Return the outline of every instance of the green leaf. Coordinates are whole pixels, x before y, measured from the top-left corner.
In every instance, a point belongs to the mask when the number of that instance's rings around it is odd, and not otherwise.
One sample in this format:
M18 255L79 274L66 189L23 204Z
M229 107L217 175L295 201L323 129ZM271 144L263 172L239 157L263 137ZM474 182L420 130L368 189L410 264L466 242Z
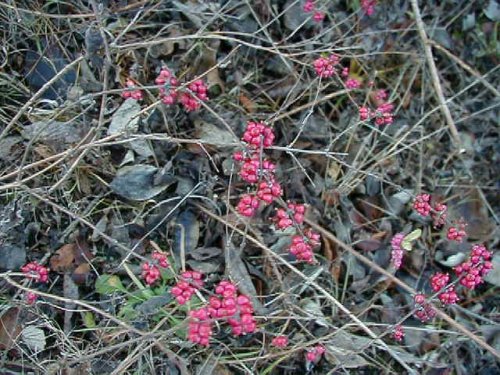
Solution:
M135 319L138 315L138 313L135 308L135 303L126 302L122 307L119 312L119 317L123 318L128 321Z
M401 244L402 248L407 251L411 251L412 250L412 246L411 242L405 239L404 238Z
M84 325L88 328L95 328L96 326L96 324L94 316L91 312L88 311L83 314L83 319Z
M125 292L126 290L121 281L119 277L115 275L102 275L96 280L95 287L97 293L102 294L109 294L117 292Z
M422 231L421 229L416 229L404 237L401 244L402 248L406 250L407 251L411 251L412 249L412 244L411 242L416 240L421 237Z

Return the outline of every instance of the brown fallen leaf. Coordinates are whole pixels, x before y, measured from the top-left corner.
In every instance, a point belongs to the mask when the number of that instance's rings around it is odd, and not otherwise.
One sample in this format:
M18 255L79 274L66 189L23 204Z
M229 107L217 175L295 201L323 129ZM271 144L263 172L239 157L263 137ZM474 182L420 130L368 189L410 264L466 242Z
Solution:
M19 321L20 317L21 309L16 307L12 307L5 311L0 318L0 350L8 350L12 349L18 336L19 336L22 330L22 327Z
M62 273L73 271L77 267L82 264L86 264L93 256L86 241L80 237L73 243L64 245L51 257L50 262L51 269L57 272Z
M62 246L59 250L56 251L56 254L51 257L50 262L51 269L57 272L62 273L70 271L74 267L73 265L75 258L75 250L76 244L67 244Z
M72 280L78 285L88 285L92 276L90 264L88 263L82 263L75 269L72 275Z
M242 93L240 93L239 98L239 100L244 109L248 112L246 113L253 113L255 110L255 103L244 94Z

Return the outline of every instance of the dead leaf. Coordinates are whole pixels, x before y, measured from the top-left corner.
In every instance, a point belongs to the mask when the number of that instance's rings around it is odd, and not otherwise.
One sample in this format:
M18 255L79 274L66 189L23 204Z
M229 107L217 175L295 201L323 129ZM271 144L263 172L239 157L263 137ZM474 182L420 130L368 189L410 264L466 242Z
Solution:
M29 348L36 353L44 350L46 346L46 339L45 334L43 330L37 327L33 326L27 326L21 331L21 336L24 343Z
M79 236L76 239L76 247L74 252L75 256L75 264L78 265L86 263L88 263L89 260L93 258L93 254L90 251L89 246L87 242L83 237Z
M73 271L77 267L88 262L93 256L89 249L87 242L82 238L78 237L75 243L68 244L64 245L51 257L50 262L51 269L57 272L62 273Z
M255 110L255 103L244 94L242 93L240 93L239 98L239 100L241 104L247 112L248 113L253 113Z
M70 271L73 267L73 263L75 259L75 250L76 244L67 244L62 246L59 250L57 250L56 254L51 257L50 261L50 265L51 269L55 271L60 273L64 273Z
M21 309L16 307L12 307L5 311L0 318L0 350L9 350L13 347L17 337L21 334L22 328L19 320Z
M155 58L159 58L171 55L175 50L176 46L178 49L185 50L186 48L186 40L179 38L175 38L178 37L183 36L178 27L172 26L167 36L167 40L162 43L154 45L150 48L149 52L151 56Z
M75 269L72 275L72 278L74 282L78 285L88 285L92 276L90 264L88 263L82 263Z
M242 250L236 247L232 243L228 243L229 248L225 252L227 256L226 263L226 273L235 284L238 285L240 291L251 299L256 312L260 315L265 315L266 312L264 307L256 297L257 293L247 268L241 257Z
M362 240L354 244L354 247L366 252L374 251L380 248L381 246L381 242L377 240L373 239L368 239L366 240Z

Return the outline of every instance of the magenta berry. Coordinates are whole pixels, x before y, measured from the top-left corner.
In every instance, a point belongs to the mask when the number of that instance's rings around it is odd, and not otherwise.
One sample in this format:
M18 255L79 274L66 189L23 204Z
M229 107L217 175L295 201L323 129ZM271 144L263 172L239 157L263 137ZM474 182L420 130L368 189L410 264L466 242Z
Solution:
M178 82L171 72L166 68L162 68L158 76L155 80L156 84L161 86L160 89L160 98L163 103L167 105L171 105L175 103L178 95L177 90Z
M321 57L317 59L313 62L314 68L318 76L322 78L328 78L333 76L336 72L336 66L340 60L337 55L332 54L329 58Z
M436 203L433 208L433 212L431 212L431 217L433 218L434 226L435 228L443 226L445 224L447 217L447 207L446 205L441 203Z
M416 294L414 298L415 305L416 304L424 304L425 302L425 295L421 294Z
M205 307L199 309L190 311L189 316L188 336L188 340L196 344L199 344L203 346L208 346L211 337L213 332L212 329L212 323L210 320L210 316L207 308Z
M360 87L361 85L360 81L354 78L350 78L345 81L345 85L347 89L356 89Z
M47 283L48 281L48 277L49 269L39 264L35 261L33 261L21 267L21 271L25 274L25 276L36 281L36 282L43 283Z
M314 347L308 350L306 354L306 360L310 362L317 362L326 351L325 347L319 344Z
M27 292L25 296L26 302L27 304L32 305L35 303L38 298L38 295L32 292Z
M189 301L195 292L202 287L204 283L203 279L203 275L199 272L195 271L186 271L181 274L181 280L171 289L171 293L176 299L178 303L182 305Z
M446 288L446 290L438 295L438 297L443 304L454 304L459 300L458 296L455 291L455 287L453 286L449 286L451 287Z
M293 255L300 261L305 261L309 263L313 263L313 251L312 246L307 243L305 238L300 235L296 235L292 237L292 242L288 251Z
M243 135L242 140L248 144L252 148L260 148L261 146L266 147L271 147L274 143L275 136L272 129L261 122L253 122L249 121L247 124L247 127Z
M404 331L402 326L400 325L396 325L393 329L392 334L392 338L397 341L400 342L403 340L404 336Z
M189 112L195 111L201 107L201 102L208 100L207 92L207 88L202 80L198 80L188 85L189 92L183 92L181 96L180 101L184 108Z
M252 217L255 213L258 208L259 208L260 202L258 198L254 195L247 194L243 195L238 204L237 207L238 212L242 215L248 217Z
M399 269L401 266L404 253L403 249L401 248L401 244L406 234L402 233L398 233L392 238L391 243L392 250L391 253L391 261L396 269Z
M288 211L280 208L276 211L276 215L273 219L276 223L277 228L283 230L287 228L292 226L294 223L298 225L302 225L304 221L305 210L305 206L302 204L287 203Z
M310 0L307 0L304 5L303 8L304 11L308 13L313 11L315 8L314 1Z
M463 240L467 235L466 231L465 230L465 224L459 224L458 226L454 227L449 227L447 231L447 239L453 241L455 241L461 243Z
M280 197L283 193L282 189L279 183L273 180L268 182L266 181L261 182L258 186L257 197L265 203L268 204L272 203L276 198Z
M371 111L368 107L362 106L364 107L360 107L359 112L360 119L361 121L365 121L369 119L372 115L371 116Z
M430 280L431 284L431 288L432 288L434 292L437 292L444 288L449 282L450 279L449 274L439 273L437 273L432 276Z
M160 271L157 266L149 263L145 263L143 264L142 265L142 277L145 281L147 285L151 285L155 283L158 279L160 279L161 275Z
M283 348L287 346L288 344L288 337L283 335L273 338L271 344L276 347L281 348Z
M375 95L376 100L381 101L383 101L387 99L388 97L388 95L386 91L382 89L380 90L378 90Z
M126 99L131 98L136 100L140 100L143 99L143 95L141 90L137 88L135 82L131 79L127 79L126 82L126 90L122 92L122 97Z
M435 317L436 313L436 312L432 306L426 301L426 296L422 294L418 294L414 296L415 308L416 309L414 314L416 318L418 318L420 321L425 322L430 320Z
M319 11L315 11L313 16L313 20L318 23L323 21L325 17L325 14L323 12Z
M431 198L429 194L421 194L417 195L413 204L413 208L422 216L424 216L424 217L429 215L431 210L430 199Z
M375 110L370 109L369 107L363 106L359 108L359 115L361 121L373 120L377 126L388 125L392 124L393 120L394 120L392 111L394 107L392 103L384 102L378 106Z
M163 268L167 268L169 266L168 259L166 254L159 251L154 251L152 254L152 258L156 261L159 266Z
M486 248L484 245L477 245L477 244L472 247L470 255L468 260L459 265L454 269L458 277L461 277L460 282L462 285L469 289L474 289L484 281L483 278L492 268L492 264L490 260L492 255Z
M375 7L377 3L377 1L375 0L361 0L361 6L364 12L369 16L373 15L375 11Z

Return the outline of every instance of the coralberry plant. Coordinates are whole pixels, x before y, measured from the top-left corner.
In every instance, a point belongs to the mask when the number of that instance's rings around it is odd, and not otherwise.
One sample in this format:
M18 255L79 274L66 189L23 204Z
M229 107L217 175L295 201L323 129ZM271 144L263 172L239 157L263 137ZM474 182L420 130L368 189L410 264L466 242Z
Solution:
M201 107L201 102L208 101L208 89L203 80L197 80L189 84L184 90L179 87L179 82L173 73L166 67L162 67L158 75L155 80L155 84L159 87L159 98L163 104L170 106L176 103L177 99L188 113L197 110ZM131 78L127 78L125 85L125 89L122 93L122 97L126 99L130 99L139 100L143 99L142 91L138 89L136 83Z
M274 145L275 136L273 130L264 124L250 121L242 137L244 150L235 152L232 157L240 166L239 175L241 179L249 184L253 192L245 194L241 197L237 205L237 209L240 214L247 217L253 217L261 205L268 205L281 198L283 190L275 175L276 165L265 157L264 150ZM314 255L313 250L320 246L320 235L309 229L303 229L306 206L299 203L287 202L287 209L281 208L277 209L276 216L271 219L278 230L284 230L290 227L294 227L296 232L291 238L289 251L297 260L309 263L314 263Z
M44 284L48 283L49 277L49 270L46 266L41 265L35 261L33 261L21 267L21 270L25 276L27 278L34 281L34 282ZM25 296L26 302L31 305L35 303L38 297L37 293L31 292L27 292Z
M264 150L274 144L275 135L271 128L260 122L255 122L249 121L242 137L244 151L239 151L234 153L233 158L240 166L239 177L251 186L252 192L242 196L237 206L239 213L247 217L252 217L257 211L262 204L266 205L271 203L283 194L281 186L277 181L275 175L275 164L265 157Z
M142 271L141 275L147 285L152 285L156 283L161 277L160 268L166 268L169 266L168 259L166 254L158 251L154 251L152 255L153 262L143 263L141 267Z
M227 322L231 328L232 334L238 336L256 332L257 326L254 315L254 309L251 301L248 296L239 293L235 284L224 280L219 283L215 289L215 295L210 297L207 305L195 310L192 310L189 314L189 319L188 338L191 342L206 346L210 345L210 339L213 334L213 327L216 320L221 324Z
M432 275L429 280L430 287L443 305L449 305L457 303L459 299L455 285L458 281L464 288L473 289L483 282L483 278L492 268L491 258L492 254L483 244L475 244L472 247L468 260L455 267L455 273L459 280L453 281L448 273L438 272ZM423 193L416 196L412 206L418 214L423 217L431 217L434 229L444 226L447 220L447 205L433 199L431 195ZM415 317L424 322L431 320L435 315L435 311L424 294L420 293L414 296ZM404 233L398 233L392 238L391 243L392 250L391 255L391 260L396 269L401 268L404 254L402 247L407 237ZM466 223L461 219L456 225L448 228L446 236L448 240L461 242L466 235L465 227Z

